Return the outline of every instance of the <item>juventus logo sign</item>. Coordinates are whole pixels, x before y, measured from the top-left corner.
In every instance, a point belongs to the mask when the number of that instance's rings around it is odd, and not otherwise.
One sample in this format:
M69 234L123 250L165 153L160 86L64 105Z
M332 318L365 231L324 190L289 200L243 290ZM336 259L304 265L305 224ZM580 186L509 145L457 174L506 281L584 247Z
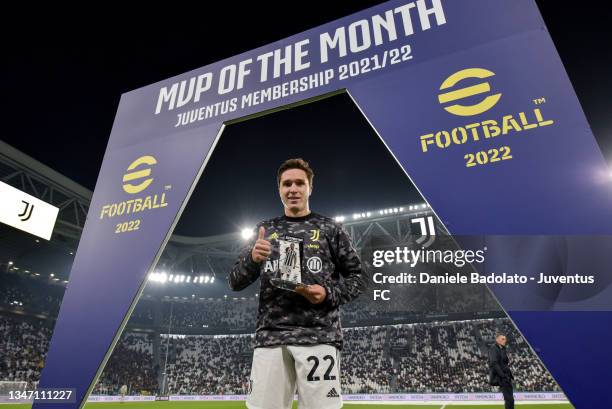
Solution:
M21 202L25 204L25 206L23 212L19 214L18 215L21 221L25 221L29 220L31 216L33 211L34 205L22 200Z
M419 224L421 235L416 241L417 243L422 245L422 247L428 247L432 245L435 240L436 233L433 218L433 216L427 216L426 218L422 217L416 218L410 220L411 224Z

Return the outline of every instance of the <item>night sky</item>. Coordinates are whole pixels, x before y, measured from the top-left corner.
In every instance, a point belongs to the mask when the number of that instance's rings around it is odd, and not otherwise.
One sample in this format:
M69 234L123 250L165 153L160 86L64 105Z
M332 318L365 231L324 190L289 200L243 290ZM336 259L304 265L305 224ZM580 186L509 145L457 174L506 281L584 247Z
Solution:
M2 92L3 129L0 139L91 190L95 185L121 93L188 71L295 34L373 5L377 1L311 2L299 3L281 2L266 6L259 2L196 13L173 14L161 9L158 16L105 20L97 25L87 20L52 20L44 25L32 22L21 27L22 32L3 35ZM337 97L230 126L226 130L175 232L190 235L206 235L230 232L255 223L261 218L275 216L282 211L276 191L275 174L279 163L287 157L301 156L310 161L316 172L311 208L330 216L405 204L419 200L418 194L364 119L346 96ZM548 0L537 2L607 162L612 162L612 118L609 99L612 92L610 37L612 19L605 3L591 3L586 7ZM365 162L360 159L366 152L371 159Z

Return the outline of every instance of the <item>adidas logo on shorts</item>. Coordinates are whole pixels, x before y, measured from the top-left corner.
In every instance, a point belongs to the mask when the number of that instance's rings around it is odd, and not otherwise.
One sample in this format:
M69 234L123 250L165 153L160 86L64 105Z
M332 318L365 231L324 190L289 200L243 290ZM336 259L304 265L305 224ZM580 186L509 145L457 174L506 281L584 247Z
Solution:
M328 393L326 396L329 398L339 398L339 395L335 389L336 388L332 388Z

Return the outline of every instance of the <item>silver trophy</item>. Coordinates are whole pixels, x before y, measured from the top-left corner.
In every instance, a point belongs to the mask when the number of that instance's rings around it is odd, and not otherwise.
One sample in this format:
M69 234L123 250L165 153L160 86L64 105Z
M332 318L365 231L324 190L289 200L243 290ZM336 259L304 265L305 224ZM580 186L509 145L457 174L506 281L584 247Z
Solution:
M291 291L294 291L298 288L304 286L302 282L301 265L303 251L301 238L287 237L277 239L279 246L279 260L277 272L277 276L270 280L271 284L279 288Z

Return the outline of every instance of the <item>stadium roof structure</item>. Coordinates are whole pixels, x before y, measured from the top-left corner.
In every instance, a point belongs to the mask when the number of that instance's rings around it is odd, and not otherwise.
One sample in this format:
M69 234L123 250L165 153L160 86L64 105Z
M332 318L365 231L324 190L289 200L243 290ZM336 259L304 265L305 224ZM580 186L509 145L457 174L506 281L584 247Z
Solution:
M47 202L60 209L56 226L53 233L78 241L87 216L90 201L93 193L89 190L38 161L5 143L0 140L0 180L18 189Z

